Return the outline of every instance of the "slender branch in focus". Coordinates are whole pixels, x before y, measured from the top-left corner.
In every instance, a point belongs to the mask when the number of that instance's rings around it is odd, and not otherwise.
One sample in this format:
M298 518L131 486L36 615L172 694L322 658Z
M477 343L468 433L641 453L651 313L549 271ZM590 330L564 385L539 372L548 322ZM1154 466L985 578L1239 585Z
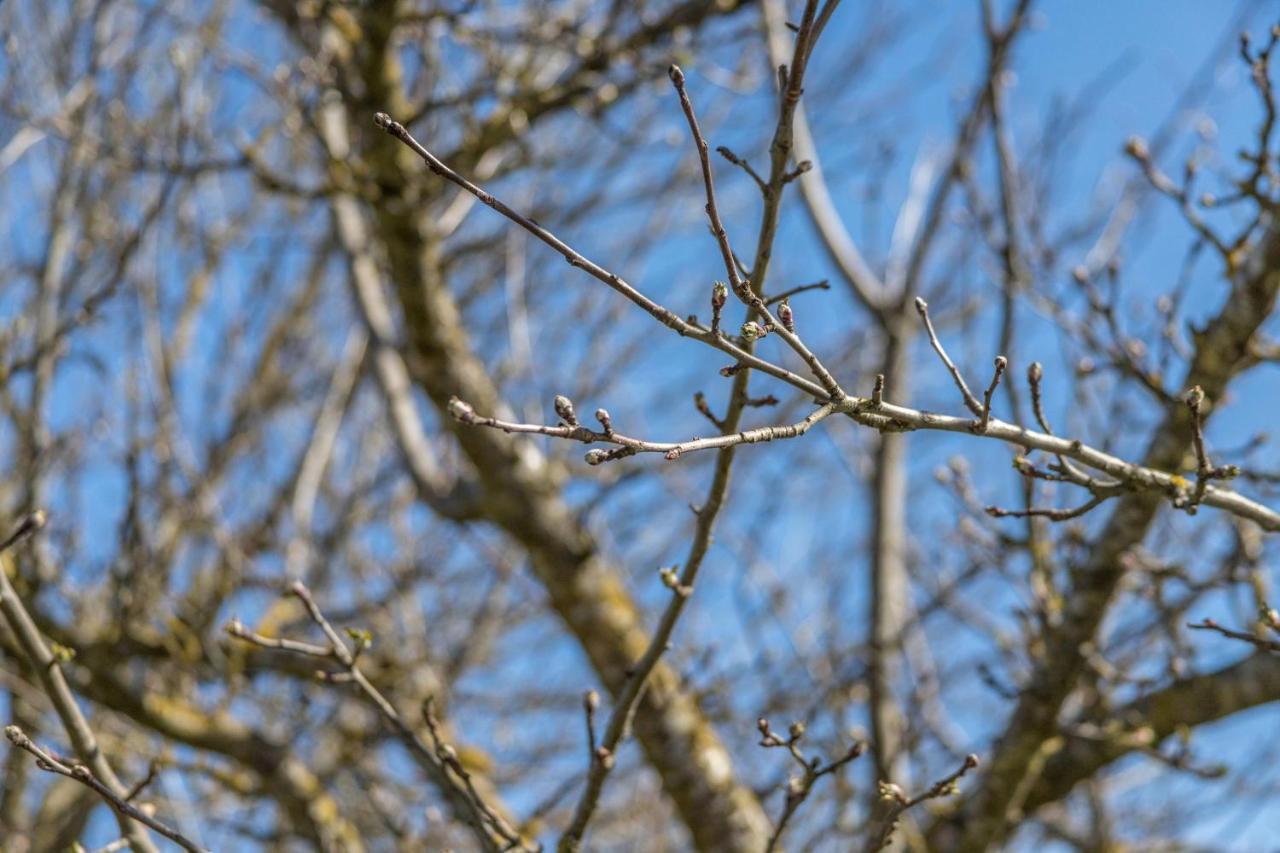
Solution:
M978 433L985 433L990 424L990 420L992 399L1007 367L1007 359L1003 356L997 356L994 361L994 372L992 380L985 392L979 421L975 428Z
M719 214L712 173L708 156L708 144L700 129L692 103L685 88L683 71L673 64L669 69L669 75L676 90L699 156L706 197L705 210L728 272L731 287L741 300L766 320L765 328L776 332L800 357L834 400L841 400L845 395L835 378L794 332L794 324L786 319L778 320L769 312L768 305L762 297L755 290L739 277L734 256ZM788 316L791 309L787 306Z
M450 402L450 414L462 423L496 429L509 433L537 434L589 443L607 443L617 445L615 450L594 449L587 452L585 460L590 466L640 453L661 453L669 460L674 460L687 453L799 437L807 433L812 426L839 410L835 403L829 403L815 410L802 420L794 424L763 427L706 438L696 438L681 442L655 442L627 436L611 428L606 431L593 430L575 421L556 426L519 423L478 415L469 404L456 398Z
M413 138L403 126L382 112L375 117L377 125L412 149L433 172L465 190L563 255L567 262L602 281L682 336L693 338L733 356L737 363L721 370L725 376L739 375L743 369L753 369L775 377L820 401L839 402L835 409L879 430L926 429L974 433L974 422L883 403L873 408L868 400L844 396L838 387L814 382L756 355L748 348L754 339L775 330L798 352L809 355L816 377L831 376L796 337L772 319L758 294L748 297L751 310L766 318L766 327L749 319L743 326L742 347L718 331L682 319L643 295L619 276L590 261L559 238L450 169ZM1182 507L1186 491L1180 476L1129 463L1076 441L1069 441L990 418L984 436L1064 456L1108 474L1132 488L1161 490ZM1208 486L1201 502L1253 520L1269 530L1280 530L1280 513L1233 492ZM932 344L962 394L966 407L980 419L983 407L941 345L928 314L927 302L917 297L916 305ZM776 229L776 194L780 192L785 171L784 147L775 134L775 163L770 174L770 192L760 234L762 245L771 245ZM798 84L803 66L795 63L785 82L779 134L788 122L800 95ZM588 461L598 463L628 456L647 448L621 446L592 455ZM752 287L760 276L769 254L758 249ZM544 427L511 424L512 430L555 435ZM812 27L816 10L806 6L806 19ZM472 416L462 401L455 415ZM668 443L660 452L669 453L679 446ZM797 59L803 55L797 38ZM721 443L697 445L723 447ZM723 442L724 437L704 441Z
M936 353L947 369L960 392L966 406L977 416L982 417L983 411L982 404L971 391L960 372L948 355L937 335L928 312L928 303L922 298L916 297L915 304L917 311L922 319L931 345Z

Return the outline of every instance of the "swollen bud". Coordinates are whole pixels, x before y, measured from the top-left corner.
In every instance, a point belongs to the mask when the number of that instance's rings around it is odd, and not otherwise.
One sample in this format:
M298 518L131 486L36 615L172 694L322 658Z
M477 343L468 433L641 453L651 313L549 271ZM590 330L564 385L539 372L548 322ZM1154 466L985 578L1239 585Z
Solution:
M747 321L742 326L740 330L741 336L749 342L757 340L764 337L766 333L763 327L759 324L753 321Z
M784 299L780 304L778 310L778 318L784 328L789 332L795 333L794 316L793 311L788 300Z
M714 282L711 303L714 312L722 309L727 302L728 292L728 288L725 282L718 280Z
M456 420L463 422L469 422L476 416L473 407L466 402L455 396L450 398L448 405L448 413Z
M606 435L612 433L613 429L610 416L607 410L602 408L598 408L595 413L595 417L602 427Z
M562 395L557 395L554 400L554 408L557 414L564 423L571 427L578 427L578 422L572 401Z
M664 586L674 590L678 588L680 584L678 576L675 567L661 567L659 571L660 578Z
M901 787L893 783L880 780L877 784L877 789L878 795L881 801L889 802L898 801L905 801L905 796Z

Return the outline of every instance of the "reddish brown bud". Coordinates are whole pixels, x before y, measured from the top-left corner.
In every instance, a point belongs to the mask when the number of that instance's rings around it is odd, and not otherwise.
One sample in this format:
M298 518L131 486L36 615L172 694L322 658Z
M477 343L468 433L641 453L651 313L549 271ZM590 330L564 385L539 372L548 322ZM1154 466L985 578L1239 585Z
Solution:
M780 304L778 308L778 318L784 328L789 332L795 333L794 314L788 300L784 299Z

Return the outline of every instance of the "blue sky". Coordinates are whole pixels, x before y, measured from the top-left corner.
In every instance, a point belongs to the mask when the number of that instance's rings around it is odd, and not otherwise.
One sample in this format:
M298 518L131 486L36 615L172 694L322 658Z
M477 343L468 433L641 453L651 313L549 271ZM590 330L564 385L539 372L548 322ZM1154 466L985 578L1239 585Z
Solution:
M1016 49L1009 110L1015 143L1027 151L1055 100L1089 96L1090 108L1070 137L1053 216L1069 219L1106 202L1116 185L1134 173L1121 151L1128 136L1155 134L1197 73L1207 67L1209 84L1191 113L1177 117L1181 130L1171 154L1204 145L1220 151L1216 164L1229 163L1254 126L1258 109L1234 50L1232 27L1240 5L1209 0L1083 2L1040 3L1033 28ZM983 64L975 2L853 3L839 10L815 57L808 104L834 197L865 252L878 267L915 158L946 145ZM806 463L830 466L807 477L789 476L790 453L779 448L749 448L739 456L739 491L702 586L680 630L690 646L715 642L728 662L749 655L745 627L725 614L753 615L766 578L788 578L795 552L827 556L822 542L836 532L847 552L851 579L866 567L858 547L865 530L864 488L840 439L822 430L810 437ZM676 310L705 312L704 293L719 264L696 201L678 209L654 211L640 203L578 226L570 240L590 256L610 261L610 247L625 243L627 223L656 215L667 218L675 235L622 272ZM686 402L693 389L706 388L713 400L724 393L714 376L723 359L656 333L619 385L603 399L579 402L580 413L601 405L661 438L704 429ZM760 163L773 100L762 60L719 50L685 64L695 102L712 103L707 120L712 145L727 143ZM646 602L662 600L649 567L683 559L684 539L649 531L608 538L637 495L697 495L705 486L706 459L676 469L645 457L632 466L661 471L653 484L609 499L590 513L594 524L625 564L636 567L633 589ZM933 468L960 452L974 465L1008 470L1008 451L988 442L924 435L913 437L914 522L929 532L954 523L955 507L928 485ZM1127 287L1133 300L1155 297L1174 279L1191 238L1169 205L1156 204L1126 258ZM263 240L222 272L216 321L253 309L246 282L285 255L276 270L282 280L296 273L286 234L278 244ZM831 275L796 204L790 203L776 253L775 281L809 281ZM817 298L795 301L805 335L834 350L864 321L839 287ZM1280 815L1261 813L1249 822L1227 813L1207 816L1197 831L1211 846L1254 850L1280 828ZM663 68L654 68L655 88L640 98L661 107L653 131L658 163L693 156ZM731 236L740 248L750 245L755 226L754 190L736 171L719 161L715 166ZM1234 761L1248 754L1259 731L1273 729L1274 710L1264 708L1205 733L1204 751ZM841 76L847 54L879 22L902 15L902 34L890 53L853 77ZM119 503L119 473L105 470L79 483L87 503L101 505L80 523L90 532L113 531L117 516L101 504ZM802 629L755 627L780 647L805 642L833 591L799 589L794 610ZM955 334L957 360L976 372L989 365L995 338L989 313ZM1274 394L1262 393L1245 417L1224 418L1211 436L1225 447L1237 444L1276 416ZM960 408L948 380L926 356L919 358L914 404L946 411ZM1019 358L1040 358L1051 371L1066 369L1065 356L1043 320L1028 312ZM568 691L579 691L585 679L580 653L566 642L555 657L537 662ZM276 121L241 81L223 95L221 121L231 122L244 103L255 104L246 127ZM1216 270L1208 263L1197 269L1189 315L1202 316L1217 306ZM50 408L53 418L75 418L93 385L83 378L62 385ZM222 428L220 419L202 420L202 385L183 388L193 428L203 436ZM989 694L956 721L976 739L990 733L991 721L982 717ZM842 616L855 625L864 606L860 582L840 589ZM501 745L503 720L469 719L467 735ZM574 496L588 502L600 472L576 463ZM4 193L14 211L31 202L30 190L10 174ZM196 347L215 360L221 326L215 321L201 329ZM977 271L967 268L958 289L984 297L995 293ZM1069 423L1075 402L1050 391L1049 404L1053 420ZM645 186L647 159L618 173L618 185ZM688 527L684 504L676 502L661 533ZM1210 644L1204 662L1224 662L1239 654L1234 648ZM1241 386L1247 391L1274 387L1275 374L1261 371ZM734 73L753 84L729 101L723 82ZM881 144L894 150L883 171L867 165ZM229 31L247 40L259 30L248 16ZM501 669L463 687L480 690L502 681ZM114 345L124 351L136 330L121 322ZM566 288L593 286L552 265ZM883 195L869 201L865 192L872 177L883 180ZM492 213L473 213L478 232L496 225ZM1141 436L1126 436L1119 447L1131 454L1141 449ZM541 792L516 792L513 803L536 803ZM983 495L993 500L1010 492L1002 480ZM104 813L98 841L111 840L113 827ZM513 656L509 665L527 674L529 660ZM11 238L16 244L35 234L19 226ZM1144 795L1156 800L1175 789L1156 787ZM566 756L566 773L578 767L580 755ZM521 191L519 175L498 188ZM514 649L528 639L519 631L508 640ZM1206 65L1226 43L1222 65ZM776 389L757 379L757 393ZM742 522L765 517L767 526ZM1273 11L1254 1L1254 12ZM773 340L764 352L779 355ZM1178 778L1170 786L1196 785Z

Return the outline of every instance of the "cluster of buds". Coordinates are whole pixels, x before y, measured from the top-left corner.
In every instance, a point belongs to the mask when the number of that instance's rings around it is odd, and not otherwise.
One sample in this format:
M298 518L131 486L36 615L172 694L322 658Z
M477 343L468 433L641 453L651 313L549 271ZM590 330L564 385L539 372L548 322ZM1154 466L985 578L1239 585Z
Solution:
M757 727L762 737L761 746L784 746L798 742L805 735L806 727L804 723L799 721L792 722L788 728L789 740L784 740L772 730L769 721L762 717L757 720Z

